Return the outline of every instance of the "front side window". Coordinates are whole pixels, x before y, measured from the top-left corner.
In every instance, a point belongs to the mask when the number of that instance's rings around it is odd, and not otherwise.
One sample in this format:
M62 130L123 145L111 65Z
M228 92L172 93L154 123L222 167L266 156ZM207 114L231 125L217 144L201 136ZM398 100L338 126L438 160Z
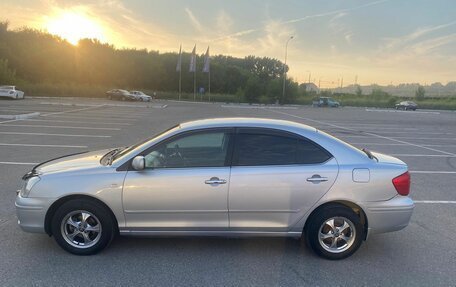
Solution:
M328 160L331 156L328 152L310 141L284 134L241 133L237 135L236 144L235 165L242 166L286 165L297 164L315 164L322 163Z
M197 167L220 167L225 166L226 159L228 152L230 133L226 132L215 132L201 132L182 136L176 139L160 144L145 156L146 164L146 168L174 168Z

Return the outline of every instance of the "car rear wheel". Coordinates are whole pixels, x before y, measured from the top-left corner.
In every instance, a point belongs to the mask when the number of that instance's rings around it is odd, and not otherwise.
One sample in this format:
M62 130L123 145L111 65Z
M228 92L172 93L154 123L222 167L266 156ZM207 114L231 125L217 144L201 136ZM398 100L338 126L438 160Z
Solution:
M351 209L340 205L331 205L318 210L311 218L305 234L308 245L312 248L315 253L324 258L334 260L343 259L352 255L360 246L364 237L364 230L359 218Z
M90 255L98 252L107 247L114 237L115 233L115 228L114 223L110 215L110 211L104 206L98 202L84 199L69 200L63 204L58 208L53 217L51 223L52 233L56 241L64 250L77 255Z

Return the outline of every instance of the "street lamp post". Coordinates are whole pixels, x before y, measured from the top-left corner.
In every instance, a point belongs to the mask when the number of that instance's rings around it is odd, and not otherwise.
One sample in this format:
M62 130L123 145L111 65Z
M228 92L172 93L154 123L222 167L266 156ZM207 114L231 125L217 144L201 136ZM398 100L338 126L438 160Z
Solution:
M286 71L287 53L288 45L289 41L293 39L294 37L295 36L291 36L287 39L285 47L285 58L283 66L283 82L282 99L282 104L285 99L285 95L286 81Z

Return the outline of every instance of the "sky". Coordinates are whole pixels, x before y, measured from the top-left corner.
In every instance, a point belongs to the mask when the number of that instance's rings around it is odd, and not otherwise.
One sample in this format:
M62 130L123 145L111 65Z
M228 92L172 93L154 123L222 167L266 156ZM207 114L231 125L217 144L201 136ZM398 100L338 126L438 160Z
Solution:
M355 84L389 84L447 82L456 80L456 0L294 0L284 1L253 0L249 1L233 0L229 1L211 0L192 1L176 0L128 0L81 1L51 0L1 0L0 5L0 21L8 20L12 29L28 26L62 36L75 45L80 37L96 38L103 42L114 44L117 48L128 47L144 48L162 52L178 52L180 43L184 51L190 52L196 43L198 53L203 54L210 45L211 55L220 54L242 57L250 55L276 58L283 61L285 56L285 45L290 36L295 37L289 41L287 63L290 69L289 76L300 82L312 81L326 88Z

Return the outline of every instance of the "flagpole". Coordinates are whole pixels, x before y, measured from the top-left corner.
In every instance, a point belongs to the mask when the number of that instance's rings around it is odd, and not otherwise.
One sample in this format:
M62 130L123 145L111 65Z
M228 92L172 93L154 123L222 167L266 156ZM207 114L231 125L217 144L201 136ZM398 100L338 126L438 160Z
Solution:
M176 69L179 73L179 80L178 95L178 99L180 102L181 98L181 83L182 65L182 43L180 46L178 58Z
M209 68L208 75L208 91L209 103L211 100L211 82L210 84L211 80L211 76L210 78L211 72L210 74L210 70Z
M183 69L180 69L179 72L179 102L181 99L181 76L182 72L181 70Z
M194 101L196 101L196 70L195 68L194 75ZM196 57L195 60L196 62Z

